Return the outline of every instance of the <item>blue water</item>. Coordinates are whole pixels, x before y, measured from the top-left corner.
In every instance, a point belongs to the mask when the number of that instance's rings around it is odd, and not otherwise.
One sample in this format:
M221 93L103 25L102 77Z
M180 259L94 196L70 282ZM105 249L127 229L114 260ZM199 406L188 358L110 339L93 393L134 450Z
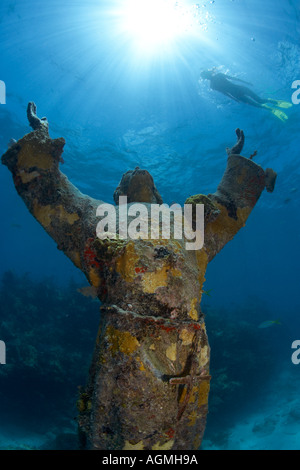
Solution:
M203 449L300 449L300 402L298 398L300 367L291 362L291 343L300 337L299 265L300 193L299 136L300 104L285 110L289 119L284 123L265 110L238 103L210 89L207 81L199 79L201 71L212 67L253 84L253 90L261 96L291 101L293 80L300 80L300 10L298 0L220 0L198 3L186 1L184 6L193 12L193 25L169 43L142 50L141 42L124 29L123 11L128 1L48 1L2 0L0 8L0 79L6 83L6 104L0 104L0 154L4 153L11 138L18 139L30 131L26 117L27 102L35 101L39 115L48 117L51 138L64 137L66 141L62 170L82 192L111 203L113 193L124 172L137 166L149 170L165 202L183 204L188 195L214 192L226 167L226 147L235 144L235 128L244 129L246 140L243 155L248 157L257 149L256 162L265 168L271 167L279 174L274 194L264 192L244 228L210 264L206 274L205 289L213 289L203 304L212 348L212 376L211 411L203 445ZM28 212L15 190L7 168L0 166L2 221L0 239L0 277L10 270L19 284L28 286L18 293L19 307L9 307L12 335L17 321L14 312L25 308L24 316L36 313L36 330L28 324L18 333L40 354L33 335L38 335L43 323L43 311L54 331L61 318L50 317L47 300L34 304L37 283L55 282L58 298L56 308L74 285L86 285L84 277L63 254ZM75 434L72 403L76 401L76 392L71 398L65 421L55 418L52 422L46 408L39 408L38 399L29 402L29 393L18 387L18 368L9 361L8 309L0 305L0 339L7 342L7 365L0 365L2 397L5 407L0 405L0 448L47 447L44 432L48 430L47 442L61 434ZM49 384L41 378L40 363L34 360L24 365L22 379L43 397ZM72 352L86 358L86 369L73 381L84 382L93 345L92 339L76 347L76 341L70 341ZM93 331L98 304L84 297L82 302L90 302L93 313L83 319ZM258 330L261 321L280 319L281 324ZM31 312L26 312L24 292L31 291ZM56 345L62 355L68 353L62 336ZM74 328L67 312L64 327ZM61 417L67 401L57 405ZM58 393L54 386L52 398L54 408ZM226 349L228 361L222 357L223 345ZM57 370L56 380L65 392ZM20 353L18 367L25 357Z

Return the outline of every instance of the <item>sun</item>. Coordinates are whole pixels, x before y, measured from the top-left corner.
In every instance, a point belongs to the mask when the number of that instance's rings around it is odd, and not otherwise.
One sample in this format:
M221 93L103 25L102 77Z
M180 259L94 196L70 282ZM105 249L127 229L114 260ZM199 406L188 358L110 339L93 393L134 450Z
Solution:
M123 11L123 31L127 34L141 47L145 49L150 49L157 48L168 45L191 27L192 21L192 16L187 8L178 2L171 0L128 0Z

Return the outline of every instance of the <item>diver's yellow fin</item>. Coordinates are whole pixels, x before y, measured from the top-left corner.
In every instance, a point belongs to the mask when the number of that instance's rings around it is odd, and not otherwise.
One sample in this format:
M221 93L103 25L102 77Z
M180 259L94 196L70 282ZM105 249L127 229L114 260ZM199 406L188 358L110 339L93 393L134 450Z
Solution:
M271 110L272 114L273 114L279 119L284 122L284 121L288 120L288 116L282 111L275 108Z
M275 116L279 119L284 122L287 120L288 120L288 116L282 111L278 109L270 107L270 106L263 104L262 107L268 110Z
M282 108L287 109L293 106L292 103L284 101L285 100L281 100L269 99L268 101L272 102L276 106Z

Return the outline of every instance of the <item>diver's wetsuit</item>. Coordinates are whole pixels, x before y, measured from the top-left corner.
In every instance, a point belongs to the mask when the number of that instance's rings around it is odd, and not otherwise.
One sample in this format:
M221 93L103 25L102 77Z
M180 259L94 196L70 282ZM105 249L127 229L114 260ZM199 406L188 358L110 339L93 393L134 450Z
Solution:
M276 108L290 108L292 104L283 100L279 100L267 98L265 99L260 97L246 86L234 84L231 80L238 81L249 85L249 83L234 77L220 73L215 73L211 70L201 72L201 77L204 79L210 80L210 85L211 89L218 91L232 99L238 102L243 102L255 107L266 109L283 122L287 120L288 116L284 112Z
M220 73L216 74L211 74L209 78L207 77L210 81L210 85L211 89L218 91L235 100L239 102L244 102L256 107L262 107L261 105L269 101L268 99L262 99L255 93L246 86L237 85L231 82L230 79L239 80L232 77L226 76L225 74Z

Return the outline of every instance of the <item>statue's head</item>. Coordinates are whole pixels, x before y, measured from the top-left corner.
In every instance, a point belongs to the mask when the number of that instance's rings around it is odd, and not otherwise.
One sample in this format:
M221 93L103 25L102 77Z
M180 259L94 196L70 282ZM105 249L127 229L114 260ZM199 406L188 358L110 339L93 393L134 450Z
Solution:
M127 203L140 202L158 204L162 204L163 202L161 197L155 185L152 177L147 170L143 170L136 166L135 170L129 170L123 175L121 180L113 195L115 203L118 204L120 196L127 196Z

